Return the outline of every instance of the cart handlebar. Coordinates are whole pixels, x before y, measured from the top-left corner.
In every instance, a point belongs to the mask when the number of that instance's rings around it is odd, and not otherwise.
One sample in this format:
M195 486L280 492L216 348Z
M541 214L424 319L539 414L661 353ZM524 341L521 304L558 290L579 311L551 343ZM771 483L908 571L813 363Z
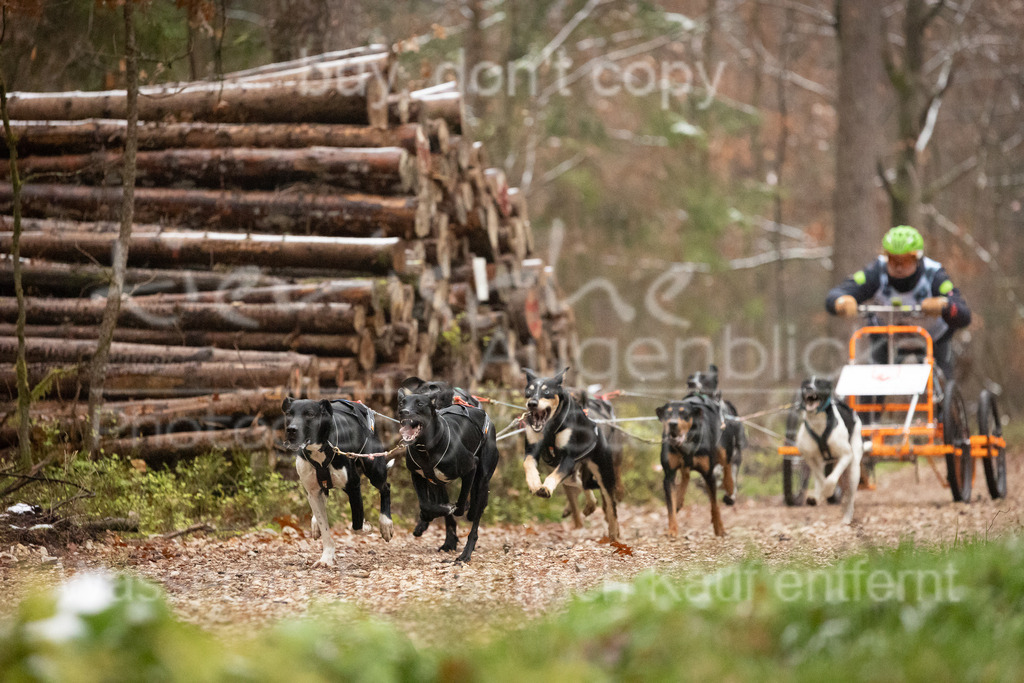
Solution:
M899 313L925 316L926 314L920 304L901 304L893 305L871 304L860 304L857 309L860 314L888 313L894 314Z

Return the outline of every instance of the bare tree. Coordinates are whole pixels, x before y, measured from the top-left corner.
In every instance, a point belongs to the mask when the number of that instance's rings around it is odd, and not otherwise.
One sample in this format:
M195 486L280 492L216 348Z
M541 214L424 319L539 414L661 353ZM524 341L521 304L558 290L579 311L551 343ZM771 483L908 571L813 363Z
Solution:
M835 192L833 198L834 220L834 238L833 261L835 274L841 277L856 270L876 252L881 231L876 169L882 155L884 139L882 132L884 89L883 53L884 49L883 0L838 0L837 5L837 23L839 58L838 72Z
M17 348L16 366L17 402L18 461L21 467L26 468L31 465L30 423L31 392L28 383L25 336L26 314L20 255L21 219L21 181L18 169L17 142L11 128L8 110L6 83L4 75L0 70L0 109L8 148L12 191L13 232L11 253L13 264L13 275L18 311L16 324ZM7 6L3 8L2 26L0 30L0 46L3 46L3 36L6 32Z
M90 368L88 416L89 424L86 442L87 451L92 455L98 449L99 431L99 406L102 401L106 367L115 328L120 310L130 241L134 216L134 191L136 168L139 76L138 57L134 21L134 1L128 0L124 5L126 85L127 91L127 125L124 155L123 188L120 231L113 253L111 282L107 294L107 304L99 332L96 351L91 360Z
M898 148L894 176L890 181L885 171L881 173L890 200L892 224L919 225L922 194L922 170L920 166L920 157L930 139L935 117L943 96L952 83L952 56L945 60L934 83L930 83L926 68L926 45L929 27L945 6L945 0L940 0L930 5L924 0L907 0L901 28L901 45L885 52L885 68L896 95Z

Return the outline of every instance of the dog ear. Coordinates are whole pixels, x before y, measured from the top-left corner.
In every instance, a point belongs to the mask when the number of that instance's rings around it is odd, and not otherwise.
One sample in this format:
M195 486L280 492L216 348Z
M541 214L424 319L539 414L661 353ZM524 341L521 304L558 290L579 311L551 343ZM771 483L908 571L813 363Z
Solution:
M659 420L663 421L665 413L668 407L668 403L657 408L656 409L656 415Z
M333 408L329 399L321 399L319 403L321 409L325 414L329 415L333 415Z
M561 384L563 381L566 374L570 368L567 366L560 371L554 378L557 384Z
M287 397L283 400L282 407L282 411L287 413L294 401L293 397Z
M410 392L416 392L424 383L423 379L413 376L412 376L407 378L401 383L400 388L408 390Z
M717 365L713 364L709 364L709 373L715 374L717 377L718 369Z
M520 370L526 375L528 383L534 382L537 378L536 373L528 368L524 367Z

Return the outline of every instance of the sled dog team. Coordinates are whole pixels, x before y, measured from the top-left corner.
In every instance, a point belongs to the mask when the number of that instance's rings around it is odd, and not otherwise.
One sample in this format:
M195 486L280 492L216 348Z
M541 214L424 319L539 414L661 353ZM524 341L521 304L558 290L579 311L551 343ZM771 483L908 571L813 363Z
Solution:
M380 493L379 533L387 542L393 537L388 474L397 457L404 456L419 504L419 518L412 534L419 537L435 518L444 518L445 540L438 550L452 553L459 547L456 518L464 515L471 528L457 561L469 562L476 545L480 520L488 502L490 481L498 462L495 427L475 397L443 382L410 377L399 388L397 404L400 444L387 454L377 435L373 411L357 401L284 399L284 446L296 454L296 469L312 510L312 538L322 538L323 552L313 566L334 566L335 548L327 518L326 496L333 487L344 490L349 499L354 530L362 528L364 517L360 480L365 476ZM526 410L521 419L525 436L524 473L531 494L550 498L561 483L567 499L566 514L578 529L583 526L582 517L597 508L594 490L599 492L610 541L618 541L617 503L622 500L622 439L612 423L615 413L606 399L572 393L563 384L568 367L552 377L541 377L526 368ZM695 373L688 379L687 396L656 408L662 426L661 461L669 535L678 534L677 510L682 506L692 470L697 472L710 500L713 533L725 535L716 492L723 486L723 503L733 505L746 433L733 405L721 397L715 365L706 372ZM831 496L843 472L849 470L852 483L846 497L843 521L850 524L862 450L859 425L825 380L811 379L802 385L800 408L803 418L796 442L815 479L814 501ZM449 497L449 483L457 493L454 503ZM579 508L579 495L584 495L584 509ZM549 473L542 479L541 462Z

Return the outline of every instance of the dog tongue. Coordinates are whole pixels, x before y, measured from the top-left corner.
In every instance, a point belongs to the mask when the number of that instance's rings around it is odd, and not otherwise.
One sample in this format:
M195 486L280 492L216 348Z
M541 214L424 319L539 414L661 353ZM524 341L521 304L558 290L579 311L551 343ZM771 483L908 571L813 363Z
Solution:
M399 429L400 437L405 441L413 441L418 435L420 431L420 427L411 425L402 425Z

